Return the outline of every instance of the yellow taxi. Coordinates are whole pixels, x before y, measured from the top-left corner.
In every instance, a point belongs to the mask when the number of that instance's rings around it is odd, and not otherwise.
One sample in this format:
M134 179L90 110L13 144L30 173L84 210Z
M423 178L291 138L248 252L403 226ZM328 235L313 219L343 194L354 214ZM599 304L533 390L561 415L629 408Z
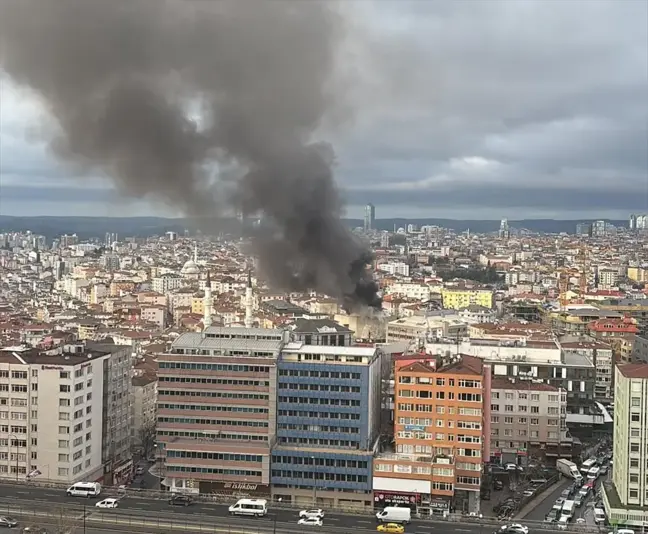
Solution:
M389 523L385 524L377 525L377 531L386 533L391 534L403 534L405 529L403 525L394 523Z

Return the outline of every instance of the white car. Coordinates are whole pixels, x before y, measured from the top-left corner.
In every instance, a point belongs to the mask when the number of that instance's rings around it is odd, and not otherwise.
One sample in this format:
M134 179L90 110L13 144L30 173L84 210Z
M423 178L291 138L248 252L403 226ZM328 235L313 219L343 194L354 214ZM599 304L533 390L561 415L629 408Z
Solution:
M509 525L505 525L500 528L500 532L504 534L528 534L529 528L523 525L519 524L511 524Z
M299 516L301 518L317 518L322 519L324 516L324 511L321 509L311 509L307 510L304 510L300 511Z
M117 508L118 506L118 499L114 498L108 498L98 502L97 502L95 506L99 508L103 508L108 509Z
M320 527L323 526L323 522L321 518L317 517L306 517L299 519L298 524L299 525L316 526Z

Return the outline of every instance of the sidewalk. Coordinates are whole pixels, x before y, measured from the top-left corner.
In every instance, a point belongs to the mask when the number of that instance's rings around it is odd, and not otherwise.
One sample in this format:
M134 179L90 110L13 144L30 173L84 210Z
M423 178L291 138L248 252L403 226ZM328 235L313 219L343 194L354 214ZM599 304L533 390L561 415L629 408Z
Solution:
M533 511L537 508L538 505L546 500L551 494L557 490L560 485L564 483L566 479L561 477L556 482L546 489L540 494L536 496L530 501L520 510L514 514L514 519L523 519Z

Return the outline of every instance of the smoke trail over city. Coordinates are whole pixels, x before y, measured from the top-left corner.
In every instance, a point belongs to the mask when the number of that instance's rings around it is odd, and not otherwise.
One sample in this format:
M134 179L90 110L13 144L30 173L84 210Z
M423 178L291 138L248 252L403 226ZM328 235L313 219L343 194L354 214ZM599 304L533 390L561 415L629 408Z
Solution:
M109 176L123 193L135 197L151 197L184 211L188 216L213 217L222 214L223 206L262 215L272 229L254 248L262 274L277 288L294 290L317 289L354 304L379 306L376 288L365 268L368 253L340 220L342 204L332 175L332 149L311 138L325 115L336 107L339 95L334 80L336 49L344 35L344 21L333 2L303 1L83 0L0 0L0 60L6 74L41 97L60 129L51 146L57 157L88 172L97 170ZM211 174L215 162L245 170L232 184L235 192L226 195L213 182ZM188 111L198 106L200 120L191 120Z

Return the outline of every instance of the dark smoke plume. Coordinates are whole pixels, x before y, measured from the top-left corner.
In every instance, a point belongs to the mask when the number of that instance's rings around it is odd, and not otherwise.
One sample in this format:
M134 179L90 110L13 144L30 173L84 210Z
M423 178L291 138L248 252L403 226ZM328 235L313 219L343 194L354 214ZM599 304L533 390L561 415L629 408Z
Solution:
M61 129L52 146L58 157L85 170L98 170L110 176L121 191L130 196L152 197L183 210L188 215L206 218L220 214L223 206L247 213L260 213L273 231L254 242L261 272L275 287L293 290L315 289L341 298L349 305L380 306L376 288L365 268L369 255L340 220L341 202L332 177L332 150L311 138L325 114L339 103L334 81L336 48L343 36L343 21L334 3L315 0L0 0L0 60L7 75L40 96ZM209 174L215 163L244 169L244 174L234 182L235 194L224 197ZM199 107L200 121L191 121L186 110Z

